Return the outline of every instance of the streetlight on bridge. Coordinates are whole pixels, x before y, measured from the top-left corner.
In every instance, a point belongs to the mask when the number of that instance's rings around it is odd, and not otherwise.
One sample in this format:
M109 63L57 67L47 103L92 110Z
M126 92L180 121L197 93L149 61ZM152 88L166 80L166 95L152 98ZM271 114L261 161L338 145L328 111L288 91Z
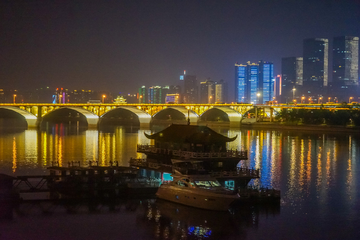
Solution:
M102 95L102 102L103 104L106 97L106 95Z
M331 97L328 97L328 103L330 103Z
M259 104L259 99L261 94L258 92L257 95L256 104Z
M16 101L15 100L17 95L15 94L13 94L13 102L15 105Z
M301 99L301 103L303 103L303 100L305 104L305 96L302 96Z
M349 98L349 103L351 103L351 100L354 98L352 97Z
M295 94L296 88L294 86L292 90L293 94L293 99L295 99Z
M318 102L318 104L322 103L322 97L319 97Z

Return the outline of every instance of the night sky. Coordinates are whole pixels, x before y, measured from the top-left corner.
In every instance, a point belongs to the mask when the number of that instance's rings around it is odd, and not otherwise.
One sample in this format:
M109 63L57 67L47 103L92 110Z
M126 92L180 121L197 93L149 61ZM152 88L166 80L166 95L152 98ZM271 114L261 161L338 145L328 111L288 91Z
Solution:
M360 0L217 0L159 0L155 1L93 0L58 0L36 1L0 0L0 88L9 89L28 87L62 87L70 89L87 89L134 93L141 86L179 84L179 77L186 69L188 74L198 75L198 81L207 78L232 82L234 77L234 63L263 60L274 62L275 74L281 74L280 64L282 57L302 56L302 39L316 37L329 38L331 45L333 36L347 35L360 36Z

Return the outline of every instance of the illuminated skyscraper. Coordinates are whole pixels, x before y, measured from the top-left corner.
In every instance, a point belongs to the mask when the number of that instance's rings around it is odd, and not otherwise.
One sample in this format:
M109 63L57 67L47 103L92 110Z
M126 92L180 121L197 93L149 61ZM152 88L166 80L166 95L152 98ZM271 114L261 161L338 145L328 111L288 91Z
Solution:
M246 65L235 63L235 79L234 83L235 97L235 102L244 103L248 101L247 96L247 65Z
M274 96L276 101L279 101L281 96L281 91L282 77L281 75L277 75L275 78L274 85Z
M249 103L258 104L260 103L260 99L259 84L259 65L255 63L252 63L248 62L247 71L247 84L248 88L247 91L249 102Z
M301 57L289 57L285 58L282 58L281 68L282 70L281 96L281 102L285 103L290 102L291 102L299 96L300 96L301 92L301 88L303 83L303 58Z
M341 102L346 101L351 97L355 98L358 94L357 93L359 82L358 70L359 60L358 54L359 54L359 37L344 36L339 37L335 37L333 44L333 70L330 97L336 97Z
M273 64L269 62L259 61L259 63L253 63L247 62L247 65L239 64L235 64L235 102L252 103L257 104L262 103L266 101L271 101L274 95L274 81Z
M139 104L140 103L147 103L146 87L144 86L143 86L139 88L137 96Z
M264 61L259 61L259 75L258 92L257 94L259 95L258 98L259 103L265 103L272 100L274 96L274 76L273 63L268 62Z
M162 100L163 96L162 95L162 88L159 86L151 86L153 87L149 87L148 92L148 102L151 103L162 103L165 101L165 97L164 95L164 100Z
M303 43L303 87L302 94L315 100L322 96L326 93L326 89L328 85L328 49L329 45L328 43L328 39L318 38L312 39L305 39Z

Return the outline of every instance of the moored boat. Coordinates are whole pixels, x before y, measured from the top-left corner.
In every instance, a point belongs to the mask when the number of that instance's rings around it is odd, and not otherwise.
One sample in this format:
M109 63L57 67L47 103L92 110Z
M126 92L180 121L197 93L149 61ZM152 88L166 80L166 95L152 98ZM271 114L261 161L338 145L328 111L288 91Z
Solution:
M174 202L193 207L211 210L226 211L230 208L232 204L239 200L240 200L240 195L234 192L222 187L220 183L216 179L212 178L208 175L192 175L172 174L173 181L169 183L162 184L159 188L156 194L158 198Z

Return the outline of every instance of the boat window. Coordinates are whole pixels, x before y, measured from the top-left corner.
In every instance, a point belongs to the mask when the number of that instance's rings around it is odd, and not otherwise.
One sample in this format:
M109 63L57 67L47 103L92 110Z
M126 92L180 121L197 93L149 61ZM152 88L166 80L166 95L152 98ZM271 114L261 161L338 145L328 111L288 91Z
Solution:
M177 185L182 186L188 187L188 184L185 183L181 181L179 181L178 180Z
M211 187L210 183L207 181L195 181L195 184L200 187Z
M220 187L222 185L217 181L210 181L211 185L216 187Z
M217 181L195 181L195 185L199 187L205 188L216 187L221 187L221 184Z

